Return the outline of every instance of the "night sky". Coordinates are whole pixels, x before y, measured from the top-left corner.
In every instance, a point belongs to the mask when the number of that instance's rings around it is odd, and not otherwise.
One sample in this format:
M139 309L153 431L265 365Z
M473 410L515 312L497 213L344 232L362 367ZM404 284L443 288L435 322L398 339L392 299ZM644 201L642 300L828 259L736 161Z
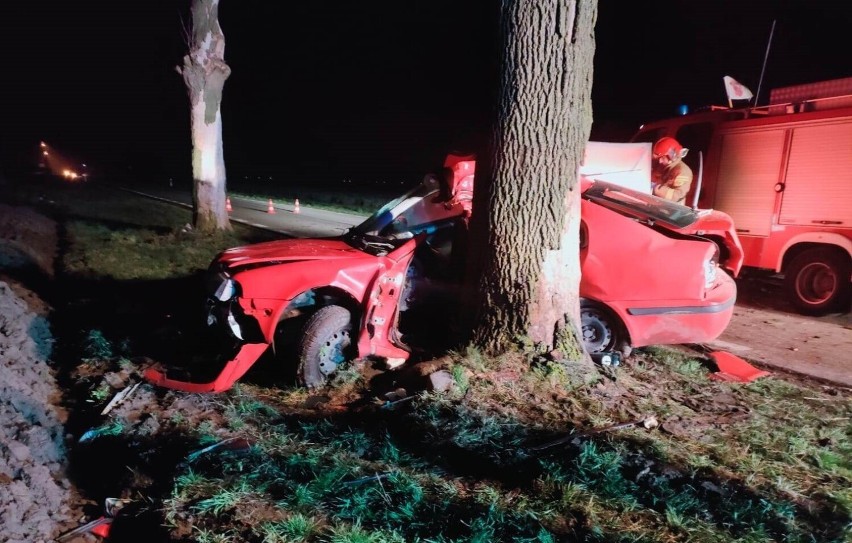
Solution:
M495 25L493 10L485 1L307 2L220 0L220 19L226 38L226 59L233 71L225 87L223 110L226 165L230 181L261 174L282 182L298 179L414 179L434 166L451 148L463 148L486 137L493 93ZM1 2L0 6L0 171L10 173L31 167L39 140L107 175L190 179L188 101L181 77L174 70L185 52L182 25L189 22L188 1L112 0ZM804 1L599 1L593 97L596 136L631 130L641 122L673 114L680 103L692 107L726 103L722 77L730 75L756 92L773 19L777 22L760 97L764 104L772 87L852 76L852 2Z

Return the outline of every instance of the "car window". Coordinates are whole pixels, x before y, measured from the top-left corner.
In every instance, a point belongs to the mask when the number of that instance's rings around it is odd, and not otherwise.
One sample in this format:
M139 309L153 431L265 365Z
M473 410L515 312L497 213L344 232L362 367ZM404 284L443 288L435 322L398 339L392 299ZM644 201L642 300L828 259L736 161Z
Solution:
M411 202L403 202L408 206L399 206L406 208L378 233L382 236L388 236L406 232L416 234L422 231L429 231L428 226L442 220L460 215L458 204L448 205L441 199L440 193L436 192Z
M356 232L361 234L378 235L383 231L387 229L394 219L418 202L430 198L439 192L439 187L437 179L427 178L423 182L407 193L389 202L369 217L362 223L353 229Z
M683 228L695 222L698 218L698 214L690 208L655 196L646 194L617 185L601 181L596 181L583 193L583 197L601 205L619 212L632 215L638 218L664 222L678 228Z

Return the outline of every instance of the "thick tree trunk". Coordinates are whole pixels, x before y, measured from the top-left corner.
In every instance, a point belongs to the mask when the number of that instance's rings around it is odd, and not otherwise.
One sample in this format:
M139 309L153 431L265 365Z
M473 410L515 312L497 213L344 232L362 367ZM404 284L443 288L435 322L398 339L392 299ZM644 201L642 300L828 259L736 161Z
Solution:
M182 66L176 67L186 84L191 106L191 116L193 187L193 222L196 229L204 232L231 229L226 208L226 177L223 154L222 123L220 108L224 84L231 72L224 60L225 38L218 22L218 0L192 0L192 26L189 47L189 54L184 57Z
M486 217L474 215L473 221L487 220L487 225L473 231L488 232L488 238L477 245L481 249L478 311L474 334L475 343L489 352L499 352L520 338L528 338L545 350L558 348L567 359L588 360L579 342L579 238L580 204L577 172L591 128L591 93L594 47L594 26L597 14L597 0L503 0L501 11L502 52L497 115L491 156L485 162L481 187L490 183Z

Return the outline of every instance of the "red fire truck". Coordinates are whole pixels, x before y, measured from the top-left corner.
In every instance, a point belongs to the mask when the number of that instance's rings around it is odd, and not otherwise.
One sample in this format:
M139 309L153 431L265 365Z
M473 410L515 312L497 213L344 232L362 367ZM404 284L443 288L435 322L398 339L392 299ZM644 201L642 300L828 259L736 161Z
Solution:
M813 314L848 310L852 289L852 122L852 77L815 83L772 89L768 106L738 109L714 106L695 113L643 125L631 141L652 142L663 136L672 136L690 150L686 160L696 177L686 203L694 206L721 210L732 217L745 253L744 266L783 274L786 288L791 301L802 313Z

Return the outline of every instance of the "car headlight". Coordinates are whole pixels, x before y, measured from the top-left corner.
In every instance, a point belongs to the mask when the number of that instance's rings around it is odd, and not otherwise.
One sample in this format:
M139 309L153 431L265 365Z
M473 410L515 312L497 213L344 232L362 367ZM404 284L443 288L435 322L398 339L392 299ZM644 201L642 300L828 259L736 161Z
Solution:
M210 278L209 284L210 288L211 296L220 301L225 302L234 298L238 293L238 284L229 276L223 272L219 272Z
M232 279L228 278L221 282L215 291L214 296L219 300L224 302L230 300L235 297L237 292L236 283Z

